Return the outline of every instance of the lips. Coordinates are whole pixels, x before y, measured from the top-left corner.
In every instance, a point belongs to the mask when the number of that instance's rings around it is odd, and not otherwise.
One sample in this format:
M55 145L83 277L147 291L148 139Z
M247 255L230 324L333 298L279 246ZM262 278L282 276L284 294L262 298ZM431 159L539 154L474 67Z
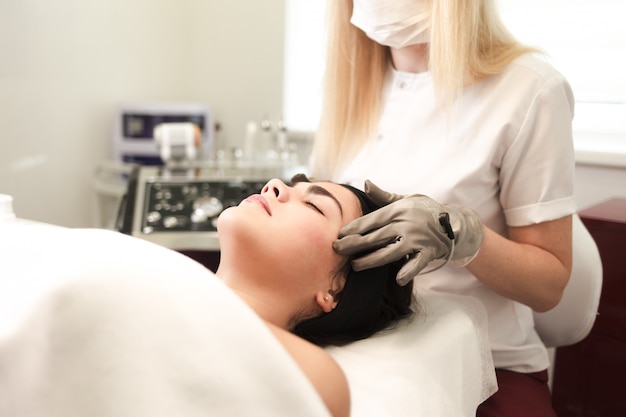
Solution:
M260 204L271 217L271 210L268 202L266 198L258 194L254 194L246 198L245 201Z

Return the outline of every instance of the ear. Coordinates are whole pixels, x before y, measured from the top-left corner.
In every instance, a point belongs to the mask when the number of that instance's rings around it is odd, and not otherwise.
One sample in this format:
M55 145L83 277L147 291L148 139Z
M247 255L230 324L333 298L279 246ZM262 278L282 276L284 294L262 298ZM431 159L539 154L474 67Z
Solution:
M316 295L316 300L317 304L321 307L324 312L327 313L331 312L337 305L337 301L335 301L335 297L328 291L319 291Z

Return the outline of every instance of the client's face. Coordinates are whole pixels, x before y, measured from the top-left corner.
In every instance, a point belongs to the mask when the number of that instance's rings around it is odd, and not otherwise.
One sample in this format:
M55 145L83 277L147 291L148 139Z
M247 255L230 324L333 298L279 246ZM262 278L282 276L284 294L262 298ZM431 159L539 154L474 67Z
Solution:
M267 183L260 194L250 196L239 204L224 211L218 220L218 227L222 257L236 255L242 263L253 261L257 269L267 269L275 278L282 273L301 286L313 285L306 278L317 275L328 277L337 269L344 259L334 252L331 244L338 236L339 228L361 215L360 203L351 191L338 184L326 182L301 182L290 187L276 178Z

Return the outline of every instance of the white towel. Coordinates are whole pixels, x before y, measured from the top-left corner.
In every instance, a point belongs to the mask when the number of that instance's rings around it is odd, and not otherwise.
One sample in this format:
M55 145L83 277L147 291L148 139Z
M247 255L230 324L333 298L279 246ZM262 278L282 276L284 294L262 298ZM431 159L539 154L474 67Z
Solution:
M0 416L12 417L207 416L328 416L328 412L316 391L288 354L257 315L207 269L181 254L135 238L107 230L22 227L17 237L5 227L0 227L0 309Z

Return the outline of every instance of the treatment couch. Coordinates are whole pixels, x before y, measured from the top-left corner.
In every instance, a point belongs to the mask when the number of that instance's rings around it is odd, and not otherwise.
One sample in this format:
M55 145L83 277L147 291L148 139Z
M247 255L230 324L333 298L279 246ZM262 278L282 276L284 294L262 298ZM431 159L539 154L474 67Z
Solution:
M313 387L258 316L207 269L183 254L110 230L66 228L19 220L0 222L0 416L22 417L197 416L328 416L328 412ZM487 339L483 307L471 299L422 291L419 296L423 314L366 340L328 349L344 370L350 382L353 417L421 415L432 417L473 416L477 405L497 390Z

